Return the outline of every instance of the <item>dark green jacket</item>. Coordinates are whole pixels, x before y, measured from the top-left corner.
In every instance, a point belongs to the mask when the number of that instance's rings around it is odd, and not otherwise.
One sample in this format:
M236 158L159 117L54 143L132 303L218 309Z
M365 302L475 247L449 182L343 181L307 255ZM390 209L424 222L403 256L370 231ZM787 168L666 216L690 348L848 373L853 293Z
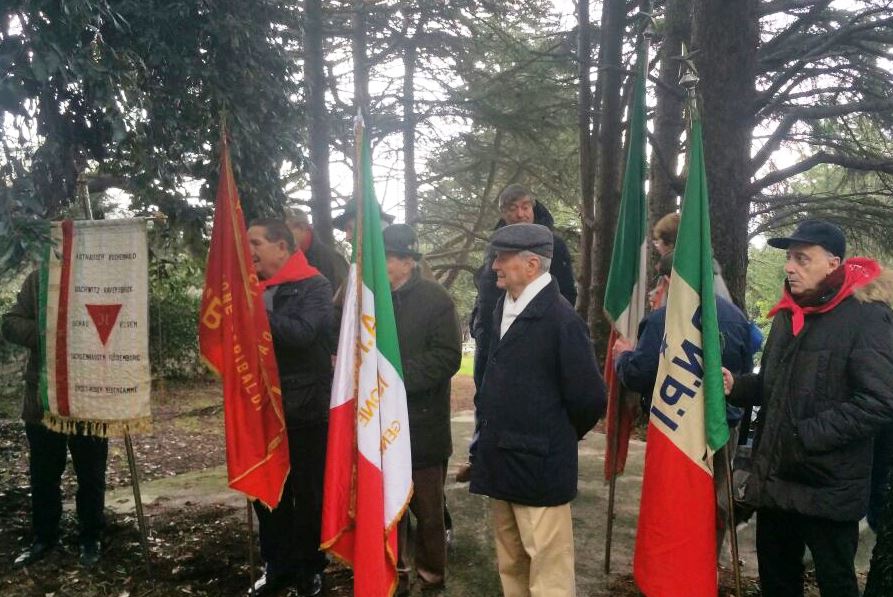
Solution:
M22 413L22 418L25 422L38 423L42 418L42 410L38 400L38 380L41 363L40 359L38 323L39 297L39 270L34 270L25 280L13 307L2 319L2 336L10 342L30 349L30 354L25 374L25 392Z
M347 276L349 269L349 265L345 259L333 248L326 245L318 240L315 234L311 238L311 244L305 252L305 255L310 265L318 269L323 276L330 282L333 293L338 291Z
M890 272L858 291L828 312L806 316L805 325L797 336L793 336L790 311L780 311L775 317L764 351L759 373L736 377L729 401L739 406L760 405L753 446L752 470L744 491L744 502L754 508L769 508L840 521L857 521L865 515L868 503L874 439L879 430L893 421L893 314L889 305Z
M392 293L408 407L413 469L420 469L444 463L452 453L450 422L450 380L460 367L461 357L461 334L456 310L451 298L444 288L435 282L423 279L416 267L409 281Z

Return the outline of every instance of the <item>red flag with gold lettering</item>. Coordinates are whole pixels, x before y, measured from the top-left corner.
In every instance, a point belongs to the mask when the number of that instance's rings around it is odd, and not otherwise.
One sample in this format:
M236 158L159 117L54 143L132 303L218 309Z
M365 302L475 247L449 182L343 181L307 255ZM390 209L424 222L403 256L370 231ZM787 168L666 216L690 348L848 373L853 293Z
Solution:
M244 219L232 171L226 138L222 142L220 170L213 227L207 263L199 326L199 341L202 358L223 380L225 430L229 486L264 504L271 509L278 505L290 466L286 430L278 372L266 310L251 257Z

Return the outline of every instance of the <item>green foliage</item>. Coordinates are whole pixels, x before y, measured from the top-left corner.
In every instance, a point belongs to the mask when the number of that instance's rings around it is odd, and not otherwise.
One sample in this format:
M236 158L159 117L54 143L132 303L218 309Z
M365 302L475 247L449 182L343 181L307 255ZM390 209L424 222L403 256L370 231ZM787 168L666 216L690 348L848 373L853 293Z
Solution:
M232 141L233 162L247 217L282 212L285 180L300 181L304 158L298 131L304 122L300 82L300 15L297 7L274 0L221 0L210 3L193 0L84 0L72 3L49 0L10 0L0 8L0 106L5 125L0 165L0 186L5 213L0 228L0 269L18 261L39 242L31 225L34 218L55 218L73 201L78 177L84 176L102 189L117 187L130 193L137 213L160 211L168 215L168 224L189 239L200 239L209 211L207 203L216 184L221 115L225 114Z
M154 376L168 378L192 378L206 371L200 359L197 334L199 311L204 274L201 265L185 254L154 258L150 266L150 356Z
M431 154L420 186L421 240L435 249L429 256L436 273L450 272L446 277L454 297L461 303L464 294L453 283L462 284L473 298L475 292L469 274L480 265L488 234L499 218L497 195L508 183L519 182L529 187L538 201L547 206L556 218L556 225L574 250L577 246L579 182L576 123L575 60L567 36L550 22L547 2L527 2L522 10L513 10L500 14L483 12L465 23L471 32L461 53L456 54L454 72L463 82L450 90L448 102L467 126L467 131L442 141Z
M783 269L785 261L785 255L783 251L766 246L760 249L751 246L749 250L749 262L746 292L747 316L754 320L761 329L764 336L768 336L771 321L767 316L768 311L777 303L781 296L785 275Z
M6 383L0 384L0 397L18 395L21 391L21 383L22 379L20 373L23 369L28 355L28 350L8 342L0 335L0 374ZM0 316L9 311L15 302L18 289L21 285L23 276L16 276L6 284L0 284Z

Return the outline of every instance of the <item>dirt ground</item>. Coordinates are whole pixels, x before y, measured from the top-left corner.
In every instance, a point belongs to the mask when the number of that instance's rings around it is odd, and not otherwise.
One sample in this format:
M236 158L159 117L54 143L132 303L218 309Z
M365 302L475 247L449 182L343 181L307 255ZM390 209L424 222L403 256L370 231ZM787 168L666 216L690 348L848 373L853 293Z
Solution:
M153 434L133 437L150 533L151 571L147 571L141 550L130 490L130 477L122 440L110 441L107 506L109 523L103 546L103 560L94 570L86 571L77 565L76 525L73 509L75 483L70 468L62 481L65 501L62 546L47 559L25 569L12 569L11 561L30 541L30 500L27 473L27 450L16 399L0 398L0 595L58 597L203 595L214 596L245 595L249 580L248 545L245 500L225 486L225 459L219 386L212 382L169 385L155 392ZM630 576L643 448L640 441L632 449L626 474L619 482L612 575L603 574L606 500L607 491L599 475L603 460L604 437L595 432L581 444L580 494L574 505L578 595L625 597L639 595ZM500 594L485 498L469 494L467 487L452 481L456 467L463 461L473 428L473 381L462 375L453 381L454 451L446 494L456 530L449 557L447 596L488 596ZM351 595L351 572L333 562L327 573L328 594L337 597ZM751 562L743 596L759 595L753 578L755 561ZM729 594L730 577L724 574L722 595ZM260 563L255 539L251 541L254 564Z

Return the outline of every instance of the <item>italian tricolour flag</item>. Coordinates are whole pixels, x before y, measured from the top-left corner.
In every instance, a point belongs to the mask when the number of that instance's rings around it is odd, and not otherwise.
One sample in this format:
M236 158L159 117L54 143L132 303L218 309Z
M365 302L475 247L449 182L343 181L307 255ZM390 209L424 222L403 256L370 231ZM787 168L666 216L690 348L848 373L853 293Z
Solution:
M693 118L689 143L689 169L668 295L665 332L650 414L634 563L634 576L640 590L649 597L679 596L692 597L715 597L717 590L716 528L712 457L728 440L721 366L721 351L713 284L713 265L707 189L700 120Z
M623 472L627 455L630 432L634 421L638 401L628 392L623 392L615 373L611 349L619 336L635 340L639 323L644 316L647 297L647 213L645 187L646 104L645 85L647 62L647 46L644 40L640 43L634 99L630 114L630 141L623 182L621 202L604 302L605 312L613 324L605 361L604 375L608 389L607 444L605 463L605 479Z
M322 527L322 547L354 568L354 594L366 597L392 596L397 584L397 526L412 494L412 472L406 396L381 227L379 207L374 195L369 147L359 123L356 143L360 146L360 192L351 264L342 316L330 411Z

